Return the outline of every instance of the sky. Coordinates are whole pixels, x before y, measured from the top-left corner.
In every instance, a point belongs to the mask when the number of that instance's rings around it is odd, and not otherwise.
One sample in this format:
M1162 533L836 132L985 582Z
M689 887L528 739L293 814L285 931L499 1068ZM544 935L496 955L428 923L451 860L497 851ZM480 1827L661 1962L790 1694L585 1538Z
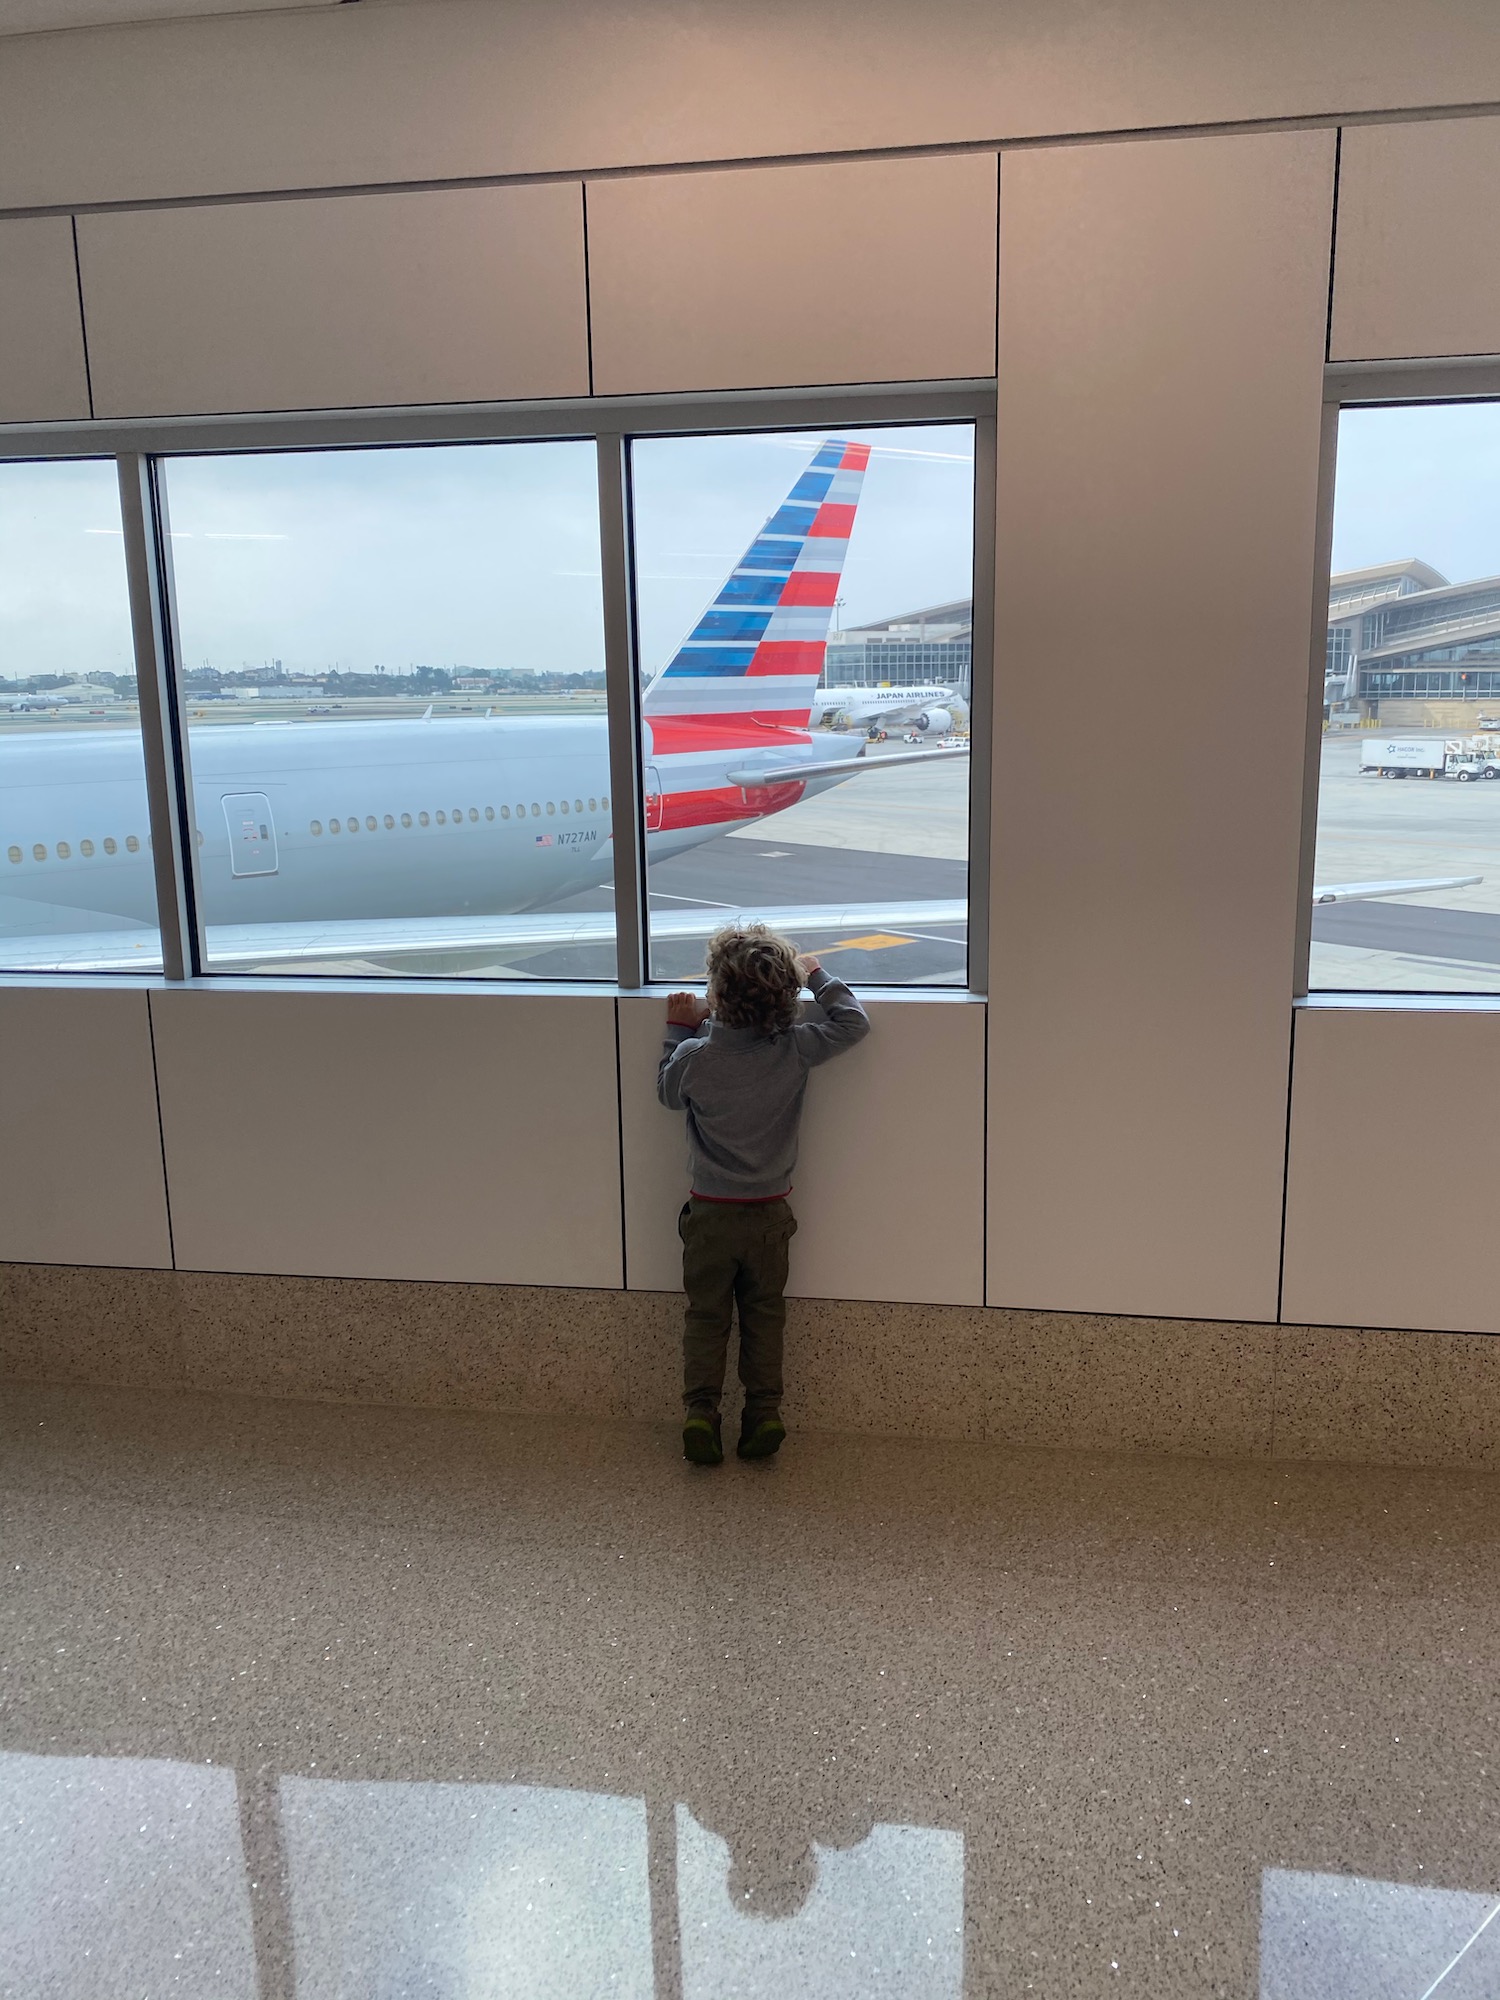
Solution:
M591 443L562 442L172 458L165 471L183 665L236 670L280 660L289 672L407 670L414 665L595 671L603 665L595 459ZM109 462L0 465L0 676L132 669L115 470ZM664 663L816 449L822 433L650 440L635 447L639 630L646 671ZM972 427L910 427L841 433L875 446L844 576L845 625L969 594L972 587Z
M172 459L167 474L184 663L233 669L279 659L292 671L440 666L596 669L602 664L594 458L589 443L563 442ZM1500 402L1346 411L1341 421L1334 538L1335 571L1420 556L1454 581L1500 573ZM114 466L109 461L0 464L0 675L133 670ZM808 433L646 440L634 447L641 651L647 672L664 663L820 441ZM843 582L845 626L970 593L972 561L972 428L911 426L850 432L875 446Z
M37 673L62 674L95 670L131 674L134 666L114 461L81 462L0 464L0 676L10 679Z
M1500 402L1346 410L1340 420L1334 526L1333 571L1358 569L1413 556L1430 563L1453 582L1500 574Z
M818 446L823 434L780 434L645 440L635 446L633 471L638 572L638 622L643 667L649 672L665 664ZM965 425L839 431L838 435L873 446L841 583L840 624L847 627L972 594L973 559L973 428Z

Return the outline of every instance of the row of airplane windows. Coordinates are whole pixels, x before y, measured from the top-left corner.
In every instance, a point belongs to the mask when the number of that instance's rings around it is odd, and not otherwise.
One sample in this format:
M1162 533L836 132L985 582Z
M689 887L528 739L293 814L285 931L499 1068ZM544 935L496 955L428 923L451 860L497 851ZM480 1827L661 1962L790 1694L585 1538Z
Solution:
M575 799L570 811L577 815L610 810L608 795L601 798ZM529 810L532 817L570 813L569 802L565 799L559 802L531 803ZM360 817L351 816L342 822L336 817L327 822L327 831L331 834L360 831ZM414 816L407 811L398 817L401 828L428 827L434 817L423 811ZM366 830L378 831L381 821L374 815L367 815L362 822ZM464 808L454 808L451 815L451 823L456 826L465 822ZM321 836L325 830L323 821L313 819L309 829L313 836ZM497 817L497 808L488 805L483 811L483 820L493 823ZM513 815L510 805L502 805L498 810L498 818L508 822ZM481 818L480 809L471 806L467 811L467 820L477 824ZM397 817L387 812L383 818L383 826L389 830L396 828ZM514 817L519 820L527 817L528 807L519 803L514 809ZM435 815L436 825L449 825L449 815L440 809Z
M70 842L60 840L55 848L56 857L61 860L71 860L73 851ZM19 864L25 859L22 846L11 844L7 850L8 861L13 865ZM139 853L142 841L133 834L126 837L123 844L124 851L130 854ZM90 838L79 841L79 853L84 858L92 858L96 851L95 844ZM105 837L101 843L104 854L112 856L120 851L120 844L112 837ZM31 847L32 860L43 863L48 857L48 849L44 844L38 843Z
M567 800L530 804L530 816L609 812L608 795L599 798L575 799L571 806ZM361 820L353 815L346 820L330 819L327 830L331 834L360 831ZM424 811L413 816L410 812L400 814L400 825L408 830L415 824L425 828L432 824L433 816ZM57 860L71 860L74 848L68 841L59 841L54 849ZM11 844L6 851L10 864L19 866L25 857L23 846ZM94 840L85 838L77 844L81 858L93 858L97 852ZM124 852L134 855L141 850L142 840L132 833L123 841ZM106 856L118 854L121 844L113 837L105 837L100 844ZM31 849L32 860L41 863L49 858L48 846L37 842ZM381 822L373 815L367 815L362 823L368 831L377 831ZM451 815L451 824L461 825L465 818L464 808L454 808ZM512 807L503 804L498 810L498 818L508 822L513 816ZM315 819L310 826L311 835L322 836L325 824ZM490 805L483 810L484 821L496 821L497 809ZM472 807L467 810L467 819L477 824L481 818L480 809ZM527 818L528 806L519 803L514 809L515 819ZM435 815L436 825L449 825L449 815L440 809ZM386 813L383 822L386 829L395 829L397 817ZM200 831L197 837L201 845L203 837Z

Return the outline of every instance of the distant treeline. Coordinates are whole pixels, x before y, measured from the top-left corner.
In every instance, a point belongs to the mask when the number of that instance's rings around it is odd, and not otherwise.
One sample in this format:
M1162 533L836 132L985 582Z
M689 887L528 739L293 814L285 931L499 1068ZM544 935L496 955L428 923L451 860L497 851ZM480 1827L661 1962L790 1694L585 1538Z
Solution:
M34 675L0 676L0 695L14 695L45 692L55 689L89 685L120 698L135 699L137 686L136 675L94 671L85 677L74 674L64 675L43 673Z
M318 688L332 696L367 695L511 692L604 691L604 671L575 673L500 669L481 674L467 669L438 668L422 665L400 675L335 669L322 676L293 676L264 670L224 671L208 667L187 670L183 682L200 691L244 686L281 687L306 692Z
M468 670L419 666L404 674L332 670L323 675L294 675L272 669L221 670L210 667L188 668L182 676L184 686L197 693L246 687L279 688L302 694L321 692L334 696L410 694L485 693L584 691L604 692L604 671L570 673L501 669L482 674ZM0 673L0 694L25 694L81 685L84 677L44 673L8 677ZM86 683L125 699L136 698L136 675L94 671L87 674Z

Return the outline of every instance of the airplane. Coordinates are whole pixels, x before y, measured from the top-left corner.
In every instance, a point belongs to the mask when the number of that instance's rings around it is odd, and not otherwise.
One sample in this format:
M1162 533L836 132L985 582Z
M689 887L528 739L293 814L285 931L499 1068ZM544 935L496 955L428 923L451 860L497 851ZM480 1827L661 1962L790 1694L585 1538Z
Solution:
M101 706L115 699L109 688L92 687L84 683L72 682L60 688L27 692L7 703L6 708L12 713L38 712L93 702Z
M813 697L813 720L815 724L844 722L864 727L879 725L905 726L919 733L942 736L953 726L955 708L967 708L959 691L943 685L894 686L886 684L876 687L818 687Z
M190 747L199 902L216 959L232 944L258 960L345 954L379 930L394 952L552 939L556 904L613 877L608 722L596 716L424 718L338 722L307 730L295 722L247 722L193 732ZM642 699L647 859L656 861L776 814L872 770L968 754L966 748L921 750L868 758L865 739L812 738L812 706L870 447L833 437L824 441ZM0 736L0 966L46 971L148 963L155 904L140 738L131 728L34 739ZM723 910L691 913L706 935ZM854 921L878 925L885 913L871 904ZM584 930L602 931L613 918L599 915ZM421 933L435 922L443 943Z

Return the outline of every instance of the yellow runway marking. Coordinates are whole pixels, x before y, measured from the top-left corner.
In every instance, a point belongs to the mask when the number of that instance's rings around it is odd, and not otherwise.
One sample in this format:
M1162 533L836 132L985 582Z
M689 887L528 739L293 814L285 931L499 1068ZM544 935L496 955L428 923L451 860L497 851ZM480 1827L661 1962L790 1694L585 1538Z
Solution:
M819 948L819 956L824 956L831 952L851 949L877 950L901 946L914 940L907 937L890 934L873 934L867 936L844 940L837 944Z

